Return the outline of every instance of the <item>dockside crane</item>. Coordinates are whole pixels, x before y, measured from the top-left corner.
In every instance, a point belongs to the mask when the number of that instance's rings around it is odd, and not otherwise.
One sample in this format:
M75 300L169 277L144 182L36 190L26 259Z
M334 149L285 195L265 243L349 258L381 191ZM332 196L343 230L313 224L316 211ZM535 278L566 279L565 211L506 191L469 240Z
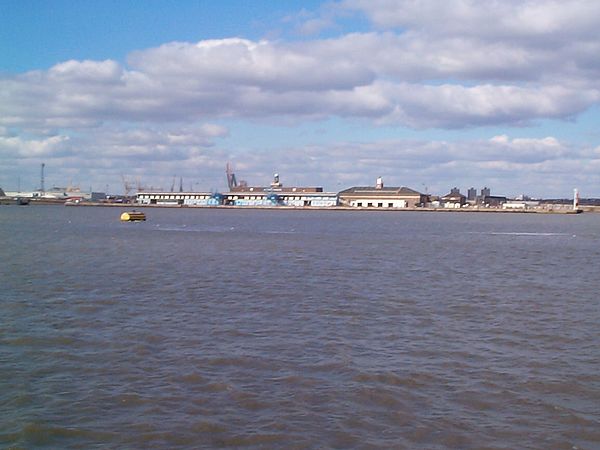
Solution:
M146 186L143 185L139 177L138 177L136 181L136 186L138 194L139 192L143 192L148 190Z
M227 162L226 167L227 182L229 190L233 190L233 188L238 187L238 186L243 187L247 186L247 182L243 180L237 181L235 173L233 171L233 167L231 163Z
M226 171L228 187L230 191L235 187L237 187L237 180L231 164L227 161L226 167Z
M124 192L125 196L129 196L131 192L134 188L134 185L126 179L124 175L121 175L122 180L124 189Z
M176 175L175 177L174 175L172 181L171 185L170 190L171 193L175 192ZM184 178L180 177L179 184L179 188L178 192L180 192L180 193L184 191L183 186L183 179Z

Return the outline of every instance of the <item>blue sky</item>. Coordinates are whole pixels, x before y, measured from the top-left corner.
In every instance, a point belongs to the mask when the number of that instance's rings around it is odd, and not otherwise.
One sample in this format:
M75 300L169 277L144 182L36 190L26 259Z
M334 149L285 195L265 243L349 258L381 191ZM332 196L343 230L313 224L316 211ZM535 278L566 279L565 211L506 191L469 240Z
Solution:
M113 59L124 61L128 53L134 50L157 46L170 41L196 42L200 40L239 37L258 39L270 34L279 35L286 32L285 18L308 8L316 10L321 2L311 1L287 0L283 2L228 0L213 1L139 0L130 1L108 0L97 1L89 0L2 0L0 15L0 52L3 56L0 62L2 70L14 72L48 68L58 62L73 59Z
M600 19L600 3L590 0L477 2L469 0L425 1L364 0L263 2L259 1L28 1L0 0L0 186L6 190L39 188L39 164L46 163L47 185L79 184L83 189L122 191L122 177L139 180L142 185L169 188L174 175L196 189L225 190L224 165L231 160L239 177L253 184L266 184L277 171L285 184L321 185L332 191L351 186L373 184L382 175L387 185L401 185L445 195L454 185L462 188L490 186L494 194L568 197L577 186L585 197L600 197L600 108L600 39L595 28Z

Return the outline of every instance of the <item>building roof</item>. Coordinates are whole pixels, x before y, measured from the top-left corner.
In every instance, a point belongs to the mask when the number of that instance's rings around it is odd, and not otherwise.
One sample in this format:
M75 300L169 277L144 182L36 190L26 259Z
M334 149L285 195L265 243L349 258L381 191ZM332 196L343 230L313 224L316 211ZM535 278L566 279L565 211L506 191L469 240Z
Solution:
M250 191L246 190L242 191L236 190L232 190L223 194L226 196L260 196L264 195L265 197L274 194L281 197L291 197L295 196L310 197L336 197L337 193L332 192L312 191L289 191L273 190L263 191L265 190L257 191Z
M450 192L450 193L443 196L442 199L443 200L455 200L466 199L466 196L460 193L456 193Z
M404 186L400 187L383 187L379 189L375 187L371 186L362 187L352 187L348 189L344 190L339 193L341 195L358 195L381 196L388 196L392 195L405 196L419 196L424 195L419 192Z
M286 187L280 186L276 187L268 186L235 186L230 189L230 192L252 192L257 193L261 192L270 193L274 192L277 193L292 193L299 192L297 193L323 192L323 187Z
M159 191L141 191L136 194L138 196L148 195L146 196L154 196L158 195L171 196L175 195L179 196L184 195L213 195L213 193L211 192L189 191L181 192Z

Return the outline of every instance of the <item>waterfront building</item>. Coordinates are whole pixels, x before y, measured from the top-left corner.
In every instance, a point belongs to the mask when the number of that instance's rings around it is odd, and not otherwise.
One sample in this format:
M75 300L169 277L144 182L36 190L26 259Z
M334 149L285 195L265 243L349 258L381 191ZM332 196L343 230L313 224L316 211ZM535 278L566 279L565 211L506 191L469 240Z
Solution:
M487 207L496 208L502 207L502 205L506 203L508 199L504 196L485 196L483 199L483 205Z
M90 200L93 202L100 202L106 200L107 194L104 192L91 192L91 196Z
M280 182L278 174L274 174L273 182L268 186L248 186L244 183L239 185L230 183L230 191L223 194L218 193L198 192L177 193L169 192L142 192L137 194L137 201L141 204L171 206L217 206L221 205L247 207L272 207L277 206L300 207L328 207L337 206L338 202L337 193L323 192L323 187L286 187Z
M384 208L398 208L417 207L424 206L427 202L427 195L406 187L384 187L382 178L378 178L377 182L375 186L364 186L354 187L344 190L339 193L339 199L340 205L361 208L361 207Z
M501 205L502 209L509 210L526 210L533 209L539 207L539 201L523 200L524 199L518 200L508 200Z
M248 186L245 184L230 186L230 191L224 194L224 204L235 206L264 206L268 207L275 206L300 207L330 207L337 206L338 202L338 197L337 193L332 193L324 192L322 187L288 187L283 185L278 174L275 174L273 180L269 186Z
M220 194L216 194L208 192L180 192L176 193L172 192L139 192L137 195L137 203L144 205L178 206L219 206L222 202L222 198L219 197Z
M6 196L12 197L25 198L35 200L46 200L60 202L78 200L91 200L91 192L83 192L80 188L75 186L63 187L58 187L54 186L46 190L24 191L17 191L5 192Z
M233 189L229 192L224 194L224 204L236 206L277 206L300 207L328 207L337 206L338 202L338 197L336 193L323 192L323 188L319 187L285 187L281 186L273 187L249 187L245 187Z
M446 208L459 208L463 207L466 203L466 196L462 195L457 187L453 187L450 192L441 198L441 204Z

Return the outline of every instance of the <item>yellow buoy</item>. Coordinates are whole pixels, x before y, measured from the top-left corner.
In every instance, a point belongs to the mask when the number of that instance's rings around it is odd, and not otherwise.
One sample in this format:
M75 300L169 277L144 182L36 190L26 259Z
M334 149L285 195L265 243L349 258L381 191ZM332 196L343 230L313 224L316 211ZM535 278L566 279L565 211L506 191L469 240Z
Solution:
M122 221L145 221L146 217L144 213L142 212L134 211L130 211L132 212L123 212L120 217L121 222Z

